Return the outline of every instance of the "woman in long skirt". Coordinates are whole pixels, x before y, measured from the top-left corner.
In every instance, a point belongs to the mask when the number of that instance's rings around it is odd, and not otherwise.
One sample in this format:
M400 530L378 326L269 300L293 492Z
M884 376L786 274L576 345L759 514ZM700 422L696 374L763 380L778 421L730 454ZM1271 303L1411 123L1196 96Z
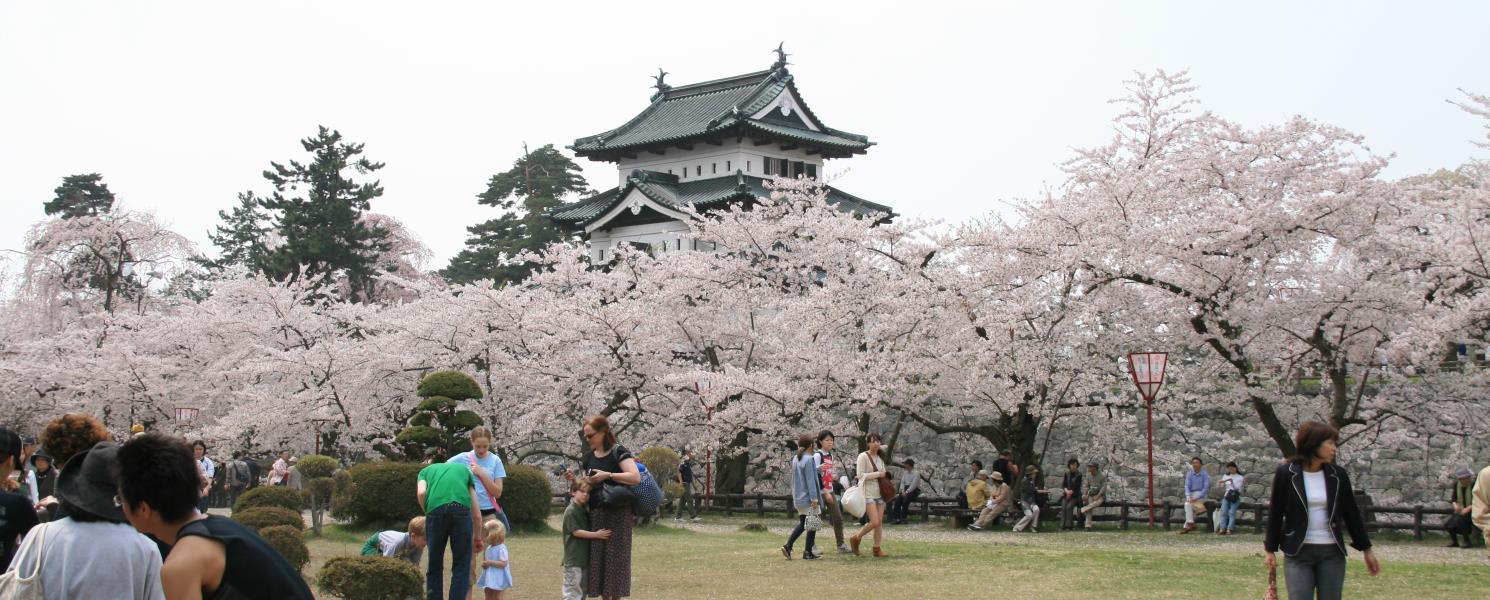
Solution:
M631 547L634 518L631 506L604 508L596 506L592 502L591 525L594 530L610 530L611 534L608 540L592 540L587 589L587 595L591 597L599 596L607 600L629 596L631 576ZM641 482L640 474L632 453L618 443L605 416L596 415L589 418L583 425L582 433L590 451L585 454L583 467L596 491L591 495L592 501L600 498L600 486L617 484L633 486Z

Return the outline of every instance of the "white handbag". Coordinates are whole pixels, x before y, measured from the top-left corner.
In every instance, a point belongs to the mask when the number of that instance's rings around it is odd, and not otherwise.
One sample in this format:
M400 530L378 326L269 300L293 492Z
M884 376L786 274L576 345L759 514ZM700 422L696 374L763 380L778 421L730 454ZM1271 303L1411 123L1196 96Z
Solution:
M842 509L857 518L861 517L865 514L866 504L863 491L860 486L854 486L845 491L840 501Z
M33 528L32 534L28 535L17 550L13 560L16 568L0 575L0 597L9 600L44 600L41 577L42 561L45 550L45 540L48 524L42 524ZM33 552L35 556L34 569L30 576L23 575L20 567Z

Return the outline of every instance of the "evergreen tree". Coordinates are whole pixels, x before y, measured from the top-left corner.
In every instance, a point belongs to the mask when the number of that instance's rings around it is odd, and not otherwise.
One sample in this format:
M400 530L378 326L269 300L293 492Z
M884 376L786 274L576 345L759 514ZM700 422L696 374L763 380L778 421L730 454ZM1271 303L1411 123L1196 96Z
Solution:
M44 203L45 214L49 216L58 215L65 219L83 216L94 216L111 211L116 197L101 180L101 174L92 173L65 176L61 185L54 189L55 198Z
M504 211L498 217L470 227L466 246L440 274L453 283L467 283L491 278L497 285L520 281L530 273L532 267L525 265L501 265L499 260L530 250L539 250L563 238L563 233L547 216L569 196L589 193L589 189L581 174L580 167L549 144L529 152L525 143L524 153L509 170L495 175L489 181L487 190L478 196L478 202Z
M249 190L238 195L240 204L230 212L219 211L219 217L224 223L215 227L216 232L208 235L210 240L219 250L219 256L216 260L202 261L208 266L218 268L242 265L254 272L264 273L266 266L266 235L269 231L268 225L269 215L263 211L262 201Z
M262 174L276 189L270 197L258 199L257 204L269 213L274 231L280 238L275 248L264 250L263 271L276 279L313 280L322 285L345 281L350 300L364 301L377 276L377 264L380 254L390 248L384 228L363 226L362 217L370 208L370 201L385 192L379 182L360 183L351 179L348 169L365 176L385 166L361 156L364 144L345 142L339 132L320 126L316 136L302 140L302 147L313 156L310 162L271 163L272 168Z

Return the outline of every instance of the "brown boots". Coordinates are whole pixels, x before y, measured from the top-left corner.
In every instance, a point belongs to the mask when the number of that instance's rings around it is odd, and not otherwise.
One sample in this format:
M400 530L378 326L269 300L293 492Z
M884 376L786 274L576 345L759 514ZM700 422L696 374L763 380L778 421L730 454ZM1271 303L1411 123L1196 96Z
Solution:
M857 535L851 535L848 540L852 554L856 556L861 556L860 550L861 538ZM872 550L872 556L879 558L887 558L889 555L883 552L879 546L875 546Z

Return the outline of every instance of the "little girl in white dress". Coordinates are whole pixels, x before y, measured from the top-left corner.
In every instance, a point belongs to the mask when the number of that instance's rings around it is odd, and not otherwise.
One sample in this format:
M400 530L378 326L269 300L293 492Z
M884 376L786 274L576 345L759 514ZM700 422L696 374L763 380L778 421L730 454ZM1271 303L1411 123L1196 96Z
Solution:
M505 544L505 529L499 520L489 518L484 524L486 549L481 564L483 570L477 582L477 586L483 589L485 600L500 600L505 590L509 589L513 586L508 550Z

